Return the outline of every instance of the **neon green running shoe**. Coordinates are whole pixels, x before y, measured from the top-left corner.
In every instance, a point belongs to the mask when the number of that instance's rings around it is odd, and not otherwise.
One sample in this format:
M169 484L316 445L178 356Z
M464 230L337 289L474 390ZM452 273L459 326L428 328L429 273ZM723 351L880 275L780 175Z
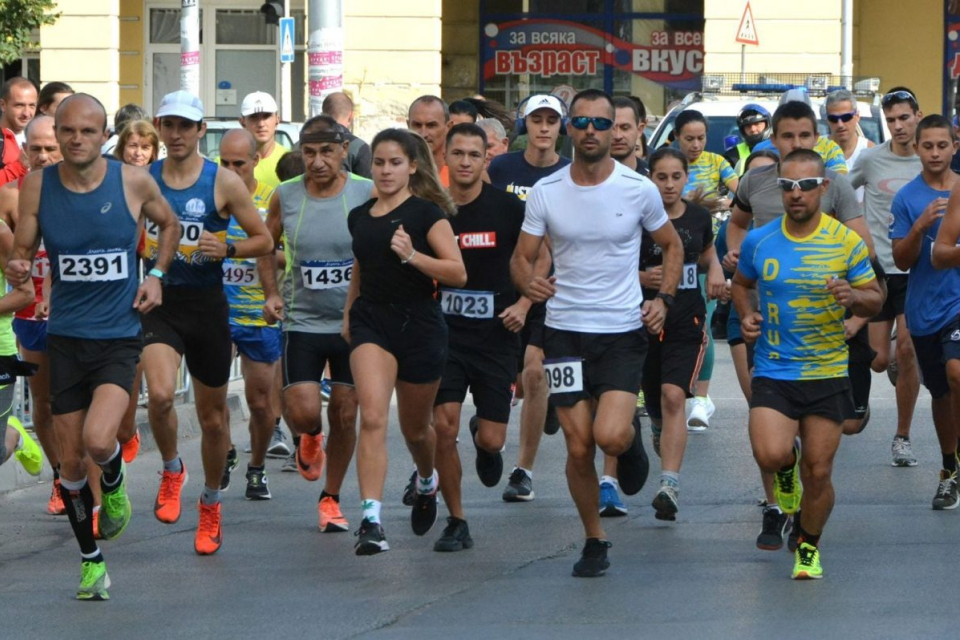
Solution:
M802 495L802 487L799 468L801 455L800 442L796 439L794 448L795 460L794 466L787 470L778 471L775 475L774 482L774 494L778 505L783 512L790 515L794 514L800 507Z
M33 476L39 476L42 468L42 450L36 441L28 434L19 420L13 416L7 418L7 425L19 432L21 439L21 447L14 452L15 457L21 464L26 472Z
M81 582L77 592L76 599L81 600L104 601L109 599L109 595L107 591L111 584L106 568L105 562L95 562L83 561L81 568Z
M102 497L102 505L100 511L99 524L100 534L103 539L108 540L119 537L129 524L132 512L131 504L126 491L126 476L125 463L121 463L122 479L116 488L109 492L103 490Z
M823 570L820 561L820 556L818 548L802 541L795 552L795 565L792 574L792 580L820 579L823 577Z

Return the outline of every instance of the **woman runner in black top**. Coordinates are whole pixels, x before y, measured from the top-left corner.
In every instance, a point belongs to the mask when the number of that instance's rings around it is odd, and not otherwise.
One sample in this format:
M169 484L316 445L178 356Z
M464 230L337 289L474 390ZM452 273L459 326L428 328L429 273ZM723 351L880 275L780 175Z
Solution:
M678 509L679 474L687 439L685 400L690 397L702 364L707 342L704 329L706 306L700 291L698 274L706 271L708 296L716 299L724 294L725 282L713 243L712 217L705 208L683 200L681 196L688 177L686 157L673 148L663 148L654 153L649 164L652 179L660 191L666 211L683 242L684 260L680 284L660 335L651 339L644 367L642 386L649 414L654 424L654 446L661 459L660 487L653 501L656 519L675 520ZM645 233L641 245L640 279L645 300L654 299L660 286L662 258L659 246Z
M456 213L451 200L441 187L430 154L419 153L422 139L404 130L389 129L377 134L372 144L374 182L379 196L349 212L348 227L353 237L354 267L344 318L344 336L351 346L351 367L357 391L361 421L357 452L357 466L363 512L356 548L357 555L371 555L388 549L379 515L387 464L386 437L391 397L396 389L400 426L417 468L416 491L411 520L415 534L424 535L436 521L438 478L434 468L435 433L432 424L432 408L447 357L447 329L435 293L435 281L454 288L466 285L466 271L447 214Z

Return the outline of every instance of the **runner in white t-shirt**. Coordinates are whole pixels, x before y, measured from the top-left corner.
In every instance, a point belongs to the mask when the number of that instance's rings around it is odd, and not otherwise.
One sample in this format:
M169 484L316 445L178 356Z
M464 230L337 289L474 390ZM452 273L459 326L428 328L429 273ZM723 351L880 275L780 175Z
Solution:
M513 278L521 292L535 302L548 300L544 343L546 379L565 434L568 451L567 474L569 488L585 528L586 544L572 574L579 577L601 576L608 567L607 550L610 546L600 525L598 480L594 463L595 447L618 459L618 475L623 492L632 496L641 490L649 470L637 422L632 422L647 346L646 331L658 335L679 282L683 257L681 241L665 213L658 190L648 179L614 161L610 155L614 109L611 98L601 90L580 91L571 104L570 136L576 150L574 163L537 182L528 196L524 225L511 265ZM647 230L663 251L663 280L657 299L644 303L637 273L642 230ZM534 276L533 266L545 236L550 238L556 275L546 278Z

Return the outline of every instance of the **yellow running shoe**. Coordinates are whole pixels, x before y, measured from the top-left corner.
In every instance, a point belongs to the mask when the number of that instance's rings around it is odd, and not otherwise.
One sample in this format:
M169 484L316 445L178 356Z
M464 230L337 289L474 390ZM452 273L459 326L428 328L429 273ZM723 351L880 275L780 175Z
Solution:
M38 444L26 431L19 420L13 416L9 416L7 420L7 425L15 429L20 434L21 440L21 445L14 453L15 457L21 464L26 472L33 476L39 476L42 468L42 452Z
M775 475L774 482L774 494L778 505L783 512L789 515L794 514L800 507L802 495L802 487L799 468L801 455L799 440L796 440L794 448L795 460L794 466L787 470L778 471Z
M126 489L126 474L125 463L121 462L121 480L112 491L102 491L102 505L100 510L99 531L103 539L109 540L119 537L125 530L131 518L132 508Z
M83 561L81 569L81 582L76 595L77 600L103 601L110 599L107 590L110 586L110 580L106 570L105 562L93 562Z
M792 580L820 579L824 576L820 560L819 548L802 541L795 552L795 565L792 574Z

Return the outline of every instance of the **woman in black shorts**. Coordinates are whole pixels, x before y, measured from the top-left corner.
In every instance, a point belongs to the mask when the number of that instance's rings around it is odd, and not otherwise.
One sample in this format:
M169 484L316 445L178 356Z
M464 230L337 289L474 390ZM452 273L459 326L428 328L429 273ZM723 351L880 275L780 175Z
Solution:
M396 128L380 132L372 141L373 176L378 196L350 212L348 218L355 260L344 320L344 336L351 346L351 366L359 402L360 428L357 450L357 467L363 511L356 549L358 555L373 555L389 548L380 521L380 509L387 464L386 437L391 397L396 390L400 428L417 467L416 494L410 521L417 536L426 534L436 521L438 477L434 468L435 433L431 423L433 404L447 358L447 328L435 295L435 283L458 288L466 284L466 271L447 215L455 214L455 206L440 184L431 155L419 153L425 142L416 135Z
M680 198L688 177L687 158L680 152L671 148L663 148L652 154L649 164L652 179L660 191L666 211L683 242L684 258L680 284L660 335L651 339L644 367L642 386L649 414L654 423L655 447L661 457L660 487L653 501L656 518L663 520L675 520L678 509L679 474L687 439L685 400L690 398L704 357L707 341L704 329L706 305L699 286L699 273L707 273L707 292L711 299L722 297L725 289L725 282L713 243L712 217L707 209ZM641 246L640 278L645 300L655 299L661 281L662 255L659 248L645 232Z

